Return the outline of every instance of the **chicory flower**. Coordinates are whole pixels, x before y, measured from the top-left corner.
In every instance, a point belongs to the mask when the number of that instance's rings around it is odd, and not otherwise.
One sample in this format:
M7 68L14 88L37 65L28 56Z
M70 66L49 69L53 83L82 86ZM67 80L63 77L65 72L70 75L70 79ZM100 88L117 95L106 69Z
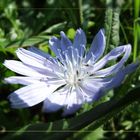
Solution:
M82 29L78 29L75 36L73 43L67 38L64 32L60 32L61 40L53 36L49 41L50 48L55 54L55 58L46 53L34 47L29 48L28 50L20 48L15 52L20 60L21 61L11 60L5 60L4 65L11 70L23 76L13 76L5 79L8 83L25 85L25 86L15 91L9 95L9 99L13 108L24 108L33 106L43 101L43 112L53 112L63 108L63 115L71 114L80 108L82 104L86 102L90 103L97 100L104 95L107 90L111 89L120 85L127 74L133 71L137 67L133 63L125 67L124 65L126 61L130 55L131 51L131 46L130 44L117 47L111 51L106 55L102 58L105 48L105 40L104 31L101 29L94 38L90 48L87 52L86 49L86 43L87 43L85 34ZM109 67L105 66L112 60L116 60L118 57L122 57L117 63Z

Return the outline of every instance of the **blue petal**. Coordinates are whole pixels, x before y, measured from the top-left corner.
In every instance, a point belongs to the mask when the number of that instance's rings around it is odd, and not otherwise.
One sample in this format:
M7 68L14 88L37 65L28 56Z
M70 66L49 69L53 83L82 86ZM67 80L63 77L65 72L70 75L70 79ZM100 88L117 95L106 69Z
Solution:
M32 77L18 76L12 76L4 79L7 83L16 84L28 85L32 84L39 83L42 81L40 79L42 78L36 77Z
M84 82L83 86L81 86L83 90L86 93L90 95L92 95L92 100L95 101L99 99L100 97L105 96L103 95L107 92L106 91L119 86L121 85L126 75L131 73L136 70L137 67L138 69L139 64L137 63L132 63L134 64L130 64L126 67L117 72L113 77L101 78L93 78L95 77L87 79L86 79L87 84Z
M46 92L47 89L48 91L46 84L34 84L27 86L17 90L11 94L10 93L9 100L10 100L12 104L11 104L13 108L23 108L32 106L37 104L43 101L48 95L44 92Z
M42 111L45 112L49 112L47 113L51 112L54 112L62 108L62 105L60 103L62 103L64 99L63 100L64 96L56 95L53 96L52 94L52 98L50 101L50 97L48 101L48 99L45 99L44 103L43 101L43 107ZM53 102L53 100L57 100L58 101L59 99L59 103L57 103Z
M61 38L61 50L63 51L67 50L68 47L72 46L72 43L71 42L67 37L63 31L60 32Z
M63 85L63 83L55 84L48 84L44 82L39 82L41 83L32 84L25 87L21 88L17 90L11 94L9 96L10 101L11 101L13 109L14 108L23 108L33 106L43 101L59 87Z
M116 64L110 67L100 70L96 72L94 72L94 74L95 76L104 77L112 74L115 73L120 70L130 55L131 51L131 45L128 44L128 45L121 46L120 49L122 48L122 50L119 54L120 56L123 52L124 54L124 55L120 61ZM113 53L109 53L109 54L102 59L101 59L99 63L95 64L96 69L100 67L100 63L101 65L105 65L103 64L108 63L108 60L112 59L108 57L112 57L113 59L112 54ZM114 50L114 55L115 53L115 49L111 52L113 52ZM116 51L118 52L117 48ZM102 61L102 64L101 63Z
M75 67L79 67L79 64L82 59L83 58L79 57L79 53L77 49L75 49L72 45L71 47L67 47L69 48L64 52L65 59L65 63L69 68L70 63L73 67L77 68Z
M43 57L47 59L52 60L53 59L52 56L51 56L47 53L44 52L40 50L35 47L31 46L33 47L28 48L28 50Z
M102 79L86 78L80 85L82 93L83 95L84 93L84 98L85 102L89 102L90 104L90 102L98 100L98 99L100 96L102 92L102 90L104 86L105 81Z
M59 58L59 59L63 64L63 62L65 59L65 52L70 50L68 49L73 46L72 45L72 44L70 40L66 37L65 33L61 31L60 33L61 37L61 40L57 39L59 38L53 37L49 40L49 45L51 46L51 50L55 53L57 58ZM68 54L70 53L69 51Z
M46 53L41 50L38 49L38 48L31 46L33 47L28 48L28 50L32 52L45 58L49 60L50 61L55 62L53 63L58 63L56 59L57 58L52 57L50 54Z
M80 93L82 91L77 90L79 89L77 86L76 88L72 88L70 92L69 90L69 92L66 99L66 105L64 109L64 111L62 115L64 116L72 114L76 112L81 106L84 102L84 98L83 97Z
M51 50L55 53L56 57L57 57L61 60L63 60L64 56L63 58L61 47L61 42L58 38L54 37L52 37L49 41L49 43Z
M34 68L34 69L30 67L19 61L11 60L5 60L3 65L7 67L9 69L19 74L31 77L36 77L34 76L39 77L44 77L44 75L40 73L35 69L37 68ZM32 61L31 62L32 64Z
M66 105L66 100L69 88L70 87L66 86L65 87L61 89L56 91L46 98L44 102L43 103L43 110L42 108L43 112L52 112L56 111L60 109L65 105Z
M55 72L53 72L53 69L57 69L58 70L57 73L60 69L60 66L59 68L58 63L55 63L53 59L53 61L48 60L42 56L32 52L24 49L22 48L21 48L17 50L16 53L18 57L23 63L23 64L27 64L27 66L39 72L40 73L44 74L44 75L56 77L56 74L54 75Z
M44 68L45 70L44 63L46 60L47 59L42 56L28 50L26 50L23 48L19 48L16 52L17 55L20 60L25 64L33 66L40 68Z
M79 55L80 56L82 57L84 53L87 40L86 42L86 36L83 30L82 29L78 29L75 36L73 44L73 47L78 49Z
M97 60L102 56L105 49L105 41L104 30L101 29L97 34L94 39L88 52L86 55L86 62L91 61L89 60L93 57L94 58L94 62L90 62L88 63L93 63Z
M139 65L138 63L133 63L126 66L126 67L122 69L112 78L111 82L106 85L105 88L107 90L117 87L121 85L126 75L131 73L137 69Z

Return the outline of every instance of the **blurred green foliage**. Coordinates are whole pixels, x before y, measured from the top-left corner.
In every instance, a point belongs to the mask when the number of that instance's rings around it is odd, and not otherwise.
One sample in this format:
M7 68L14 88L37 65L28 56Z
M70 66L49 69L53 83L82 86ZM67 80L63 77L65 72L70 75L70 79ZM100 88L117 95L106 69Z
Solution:
M77 117L84 116L85 120L92 120L92 116L84 115L88 110L96 108L99 104L109 100L114 100L120 97L125 98L126 94L129 98L127 92L140 85L140 71L139 69L128 77L120 87L111 91L99 101L90 105L87 104L83 105L82 109L74 115L68 117L62 120L61 111L51 114L42 114L41 109L42 103L31 108L15 110L11 108L7 97L11 92L20 87L20 85L9 85L4 82L4 78L15 74L3 66L4 59L16 59L15 50L19 47L28 47L33 45L53 55L48 46L48 39L54 35L59 36L59 32L63 30L71 40L73 40L76 29L80 27L83 28L86 33L88 42L87 46L89 46L94 36L100 28L105 28L106 32L107 50L106 48L106 53L113 48L119 45L130 43L132 46L132 54L127 63L131 63L132 61L139 60L140 56L140 51L139 47L140 41L140 0L118 0L114 1L108 0L74 0L44 0L40 1L36 0L21 0L23 1L15 0L0 0L0 137L4 139L10 138L11 134L10 132L13 132L12 136L16 135L20 136L25 130L35 130L46 130L46 124L43 124L44 129L38 125L35 127L30 124L33 124L45 122L50 125L54 121L60 124L58 120L63 121L63 129L68 129L67 119L71 121L71 119L77 120L78 125L78 121ZM82 140L88 140L93 139L93 140L116 139L138 139L140 136L140 106L138 100L134 103L133 103L122 111L116 114L110 114L110 116L97 121L96 123L86 124L84 121L84 127L81 120L80 131L75 132L69 134L67 139ZM33 140L34 136L32 133L31 137ZM52 130L50 126L47 130ZM99 129L93 130L98 127ZM74 127L72 122L72 127ZM52 133L51 136L53 138Z

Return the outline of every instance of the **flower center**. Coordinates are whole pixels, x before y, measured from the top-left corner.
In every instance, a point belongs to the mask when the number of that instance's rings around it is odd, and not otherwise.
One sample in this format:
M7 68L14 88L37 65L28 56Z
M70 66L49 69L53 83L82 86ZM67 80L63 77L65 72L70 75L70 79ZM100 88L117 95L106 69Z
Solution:
M77 74L75 71L70 71L68 70L65 75L65 78L66 82L72 86L77 84L78 75Z
M64 74L64 78L67 83L68 84L72 86L77 85L78 85L81 80L85 77L85 70L83 66L83 57L80 56L77 49L73 48L74 47L69 47L68 50L63 53L64 55L63 64Z
M68 79L68 83L71 85L75 85L77 82L77 77L74 75L70 75Z

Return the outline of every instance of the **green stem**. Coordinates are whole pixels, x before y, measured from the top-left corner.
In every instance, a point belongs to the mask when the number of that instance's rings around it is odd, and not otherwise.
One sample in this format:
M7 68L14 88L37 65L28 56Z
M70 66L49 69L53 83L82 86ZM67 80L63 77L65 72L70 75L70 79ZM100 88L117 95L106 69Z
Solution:
M134 42L133 47L134 45L133 52L133 61L137 61L136 60L138 53L138 44L139 40L138 35L139 37L138 33L139 35L138 31L139 33L139 24L140 20L139 16L140 10L140 0L135 0L134 3L134 19L135 17L133 25L134 29L133 36L134 34Z
M124 38L127 45L128 43L128 41L127 36L124 29L123 25L120 23L120 27L124 36Z
M83 18L82 5L82 0L78 0L79 15L80 19L79 18L80 22L80 26L83 22Z
M136 18L138 19L134 20L134 33L133 31L134 37L134 43L133 56L133 61L136 61L138 50L138 40L139 42L138 38L139 40L138 36L139 26L140 18Z
M113 16L112 1L110 0L106 0L106 5L105 20L105 28L106 42L106 48L105 52L106 54L109 48L110 42L111 34L112 20Z

